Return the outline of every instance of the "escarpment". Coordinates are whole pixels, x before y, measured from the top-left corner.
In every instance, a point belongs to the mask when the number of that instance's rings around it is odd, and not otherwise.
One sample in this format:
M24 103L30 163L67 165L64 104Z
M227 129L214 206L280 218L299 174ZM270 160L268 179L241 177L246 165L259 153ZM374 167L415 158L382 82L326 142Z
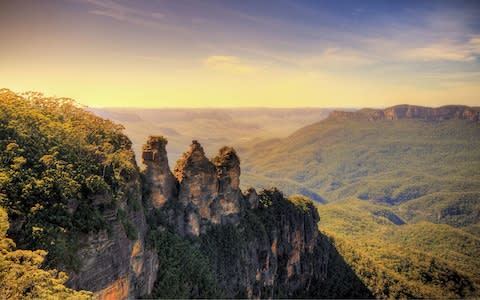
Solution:
M234 149L224 146L212 160L206 158L203 148L196 140L190 146L171 173L165 151L166 141L163 137L150 137L144 147L143 157L146 165L146 205L151 208L150 215L152 235L168 232L177 235L188 241L206 257L211 271L215 276L223 297L258 298L299 297L308 297L323 296L319 292L326 281L330 250L321 239L317 226L319 215L312 202L302 197L293 201L286 198L277 189L265 190L258 193L252 188L242 193L240 189L240 161ZM202 297L202 287L196 282L191 282L187 284L190 292L186 294L190 297ZM151 297L173 296L160 292ZM158 282L164 281L164 275L159 273ZM162 182L155 182L160 178Z
M89 201L101 211L107 228L80 235L76 252L79 262L79 269L69 272L69 287L93 291L97 299L116 299L137 298L143 296L154 298L165 297L194 297L259 298L352 296L357 297L369 297L368 290L360 288L347 294L333 282L339 277L349 281L358 280L351 270L341 264L332 244L319 233L317 226L319 215L311 200L301 197L286 198L278 189L258 191L252 188L242 192L240 188L240 160L232 147L223 147L212 160L207 158L201 145L195 140L177 163L173 173L169 167L166 150L167 140L162 137L150 137L144 146L142 156L146 168L142 176L135 167L135 171L124 175L124 183L116 188L115 193L107 191L92 195ZM341 276L330 276L340 266ZM167 289L172 285L176 286L172 292ZM356 286L363 287L357 281Z
M479 122L480 118L480 108L457 105L451 105L435 108L410 105L398 105L381 110L369 109L363 109L355 112L335 111L331 112L328 117L329 120L368 120L372 121L383 120L414 119L419 119L429 121L441 121L453 119L458 119L467 120L475 122Z
M69 272L69 286L78 289L92 290L98 299L116 299L135 298L147 294L152 290L156 277L158 266L158 259L156 253L151 249L147 249L145 242L148 227L141 203L142 191L139 175L135 173L117 192L115 196L109 193L97 195L93 201L96 206L103 207L103 216L107 224L107 229L80 236L78 243L80 246L77 252L79 263L79 270Z

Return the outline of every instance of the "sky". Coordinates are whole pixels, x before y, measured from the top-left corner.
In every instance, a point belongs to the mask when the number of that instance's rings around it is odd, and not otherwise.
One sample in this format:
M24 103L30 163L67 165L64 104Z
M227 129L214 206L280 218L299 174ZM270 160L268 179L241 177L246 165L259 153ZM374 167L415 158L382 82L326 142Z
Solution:
M84 105L94 107L385 107L403 103L430 106L453 104L480 106L480 1L397 1L247 0L135 0L0 0L0 86L17 92L38 91L50 96L69 97Z

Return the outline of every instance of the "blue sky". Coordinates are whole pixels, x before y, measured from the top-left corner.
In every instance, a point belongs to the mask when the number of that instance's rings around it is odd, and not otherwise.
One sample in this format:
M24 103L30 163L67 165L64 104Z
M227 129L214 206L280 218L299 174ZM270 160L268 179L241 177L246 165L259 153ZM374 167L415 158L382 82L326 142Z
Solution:
M16 91L35 90L58 96L69 96L89 106L195 107L238 106L312 106L379 107L403 103L435 106L456 103L480 106L480 1L298 1L288 0L266 1L173 1L67 0L22 1L5 0L0 3L0 33L6 41L0 51L0 76L5 86Z

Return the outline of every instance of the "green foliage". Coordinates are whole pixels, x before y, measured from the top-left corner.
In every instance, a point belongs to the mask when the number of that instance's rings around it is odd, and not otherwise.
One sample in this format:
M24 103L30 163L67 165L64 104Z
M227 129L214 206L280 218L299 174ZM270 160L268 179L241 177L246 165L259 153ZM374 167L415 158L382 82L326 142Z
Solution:
M326 120L303 128L286 138L259 142L237 149L242 159L242 181L244 185L265 188L273 185L279 187L287 194L304 194L322 201L322 197L330 202L335 202L350 197L396 205L401 204L406 209L399 214L406 219L418 221L423 220L463 227L480 221L478 212L480 183L478 173L480 166L480 127L478 123L460 120L451 120L439 122L430 122L406 119L393 121L338 121Z
M321 229L334 239L337 249L375 296L380 297L457 298L478 296L480 288L479 242L480 204L480 180L478 171L480 167L480 127L478 123L459 120L432 122L415 120L378 121L374 122L357 120L343 121L326 120L303 128L286 138L263 141L238 150L242 157L243 165L242 180L244 184L258 187L279 186L288 194L294 193L320 195L331 203L318 207L322 218Z
M347 264L345 260L335 247L335 242L332 238L320 233L318 244L314 254L315 257L321 257L326 258L327 264L323 265L325 274L320 282L311 286L310 296L314 294L315 298L342 299L371 299L375 297L373 295L352 269L350 265Z
M151 231L149 236L150 242L157 251L159 262L157 277L152 293L147 298L222 298L222 293L218 286L208 261L204 254L190 242L181 238L174 234L169 232L155 232Z
M95 194L96 193L104 193L108 191L109 191L109 187L106 183L103 177L96 175L92 175L88 177L87 177L85 181L85 184L89 191Z
M238 229L232 225L225 225L221 226L215 226L205 234L201 236L201 249L209 258L212 266L219 281L223 281L229 276L230 265L239 263L241 259L241 253L246 249L247 242L244 236L242 236Z
M100 207L94 203L99 194L106 199L120 197L119 193L123 184L137 174L134 156L129 139L122 132L122 127L87 112L70 99L62 98L50 98L37 93L16 94L3 88L0 92L0 203L7 211L13 225L8 233L17 240L21 248L44 249L48 252L46 264L50 266L63 266L75 270L75 243L80 233L108 229ZM134 233L130 226L126 225L129 237L133 237Z
M378 205L355 199L350 199L339 203L317 206L322 217L321 228L324 233L333 238L336 248L360 278L376 297L385 298L461 298L478 296L480 289L480 265L477 259L480 255L480 239L459 229L446 225L435 224L424 222L415 224L397 225L393 217L394 213L388 206Z
M0 299L92 299L92 293L84 291L75 291L65 287L65 283L68 279L66 274L53 269L44 271L41 267L47 253L42 250L31 251L27 250L16 250L16 245L12 240L6 237L6 233L9 227L7 215L4 209L0 207Z
M314 207L313 205L313 201L309 198L302 195L292 195L288 197L288 200L295 205L295 207L303 211L308 212Z
M287 199L276 189L259 192L259 196L263 203L258 209L243 211L238 225L227 224L213 225L204 233L198 237L182 239L173 233L175 229L168 225L166 211L175 210L175 203L167 202L165 210L153 210L151 228L147 242L149 246L156 249L159 255L159 269L154 291L149 297L174 298L223 297L247 298L247 291L243 281L238 281L237 275L249 277L256 266L254 261L249 261L252 251L262 251L261 256L265 254L265 249L271 249L271 240L278 234L279 226L285 226L285 222L303 219L305 213L311 213L316 210L311 201L302 197L296 198L292 201ZM253 288L261 290L263 295L272 295L276 297L287 297L286 291L277 285L274 290L258 285ZM280 263L282 269L286 270L286 259Z

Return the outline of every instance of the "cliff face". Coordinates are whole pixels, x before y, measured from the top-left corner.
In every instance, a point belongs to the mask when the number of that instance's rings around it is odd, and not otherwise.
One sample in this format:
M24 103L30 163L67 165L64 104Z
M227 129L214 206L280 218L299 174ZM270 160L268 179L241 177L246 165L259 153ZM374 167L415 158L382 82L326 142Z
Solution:
M312 202L304 198L293 200L286 199L280 191L274 189L257 192L252 188L242 193L240 189L240 161L234 149L224 146L213 160L207 159L201 145L195 140L179 161L172 174L168 164L166 148L167 141L162 137L150 137L143 149L143 159L146 166L144 182L137 173L117 193L114 200L110 194L98 195L93 200L96 205L111 208L103 210L109 229L85 235L81 238L78 256L81 262L80 270L70 273L70 287L93 291L98 299L123 299L155 294L157 282L165 280L162 268L168 267L170 257L158 256L160 247L174 247L170 243L154 244L155 235L166 233L177 236L199 252L206 261L221 291L219 295L230 298L264 298L350 296L361 297L370 295L360 288L360 293L346 294L336 288L327 275L335 267L328 262L338 260L337 255L332 259L332 246L326 242L317 229L319 215ZM186 284L188 297L201 297L203 287L198 285L195 279L185 278L193 281ZM355 275L343 270L349 280L355 280ZM185 263L177 260L173 265ZM328 287L327 294L322 287Z
M453 105L433 108L409 105L399 105L381 110L366 109L353 112L334 111L330 113L328 119L333 120L368 120L372 121L381 120L416 119L420 119L428 121L440 121L452 119L461 119L476 122L480 121L480 109L477 107L472 107Z
M307 297L316 296L311 293L311 285L322 285L326 272L324 266L328 264L328 258L325 253L319 250L319 233L317 227L319 216L317 210L310 202L304 207L299 207L284 198L283 194L275 189L260 192L260 201L258 209L247 212L247 218L258 217L263 225L253 223L253 227L258 227L253 238L249 240L246 253L242 253L242 260L249 262L244 268L243 272L238 273L232 279L228 286L234 286L235 282L241 282L242 279L255 274L255 278L249 282L245 282L239 289L245 288L248 297L262 298L273 297ZM236 269L231 268L232 275Z
M80 269L76 272L70 272L68 285L76 289L84 289L92 291L100 299L124 299L128 297L138 297L149 293L155 281L158 267L158 260L155 252L145 247L145 238L147 231L147 226L144 212L141 203L142 192L140 179L137 173L118 193L114 200L110 194L97 195L94 200L95 205L110 207L104 211L103 216L106 220L108 230L102 230L97 233L91 233L80 237L79 243L80 247L77 253L80 263ZM116 205L108 205L116 201Z
M212 161L206 158L202 147L197 141L193 141L190 147L178 162L174 170L175 177L169 170L165 149L166 142L156 142L162 137L151 137L145 146L143 155L146 166L147 182L153 182L147 186L149 197L146 202L151 202L153 207L165 213L169 225L173 227L176 234L187 237L198 237L204 250L209 256L218 281L226 297L269 297L309 295L308 291L313 283L319 284L324 278L328 255L319 252L319 233L317 227L319 216L314 206L310 203L301 208L290 202L277 190L264 191L259 194L252 188L242 194L239 188L240 162L235 150L229 147L223 147ZM163 184L155 182L156 178L163 178ZM178 189L164 184L167 180ZM151 153L156 153L153 161ZM162 203L159 207L154 203Z

